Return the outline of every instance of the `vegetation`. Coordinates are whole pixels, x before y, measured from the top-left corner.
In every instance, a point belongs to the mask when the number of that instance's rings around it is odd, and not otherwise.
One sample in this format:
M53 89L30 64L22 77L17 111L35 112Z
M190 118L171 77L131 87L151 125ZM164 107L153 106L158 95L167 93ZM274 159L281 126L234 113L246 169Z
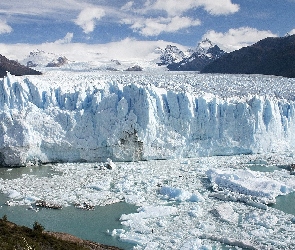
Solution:
M55 233L44 232L44 226L37 222L34 222L33 229L23 226L18 226L11 222L9 222L5 214L0 221L0 249L5 250L41 250L69 250L67 249L76 250L84 250L94 249L98 250L107 249L118 249L114 247L110 247L87 241L84 241L73 236L69 237L69 240L65 240L61 239L55 235ZM56 235L60 235L57 232Z

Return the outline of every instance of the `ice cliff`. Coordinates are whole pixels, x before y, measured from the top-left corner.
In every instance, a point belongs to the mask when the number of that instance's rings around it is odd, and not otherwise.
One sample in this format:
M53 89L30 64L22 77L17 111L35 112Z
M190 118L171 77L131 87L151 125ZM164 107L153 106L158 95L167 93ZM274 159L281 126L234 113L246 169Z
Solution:
M109 75L98 73L49 72L43 76L16 77L9 75L0 81L0 165L25 165L29 163L101 161L110 158L116 161L130 161L218 155L247 154L263 152L292 152L295 148L295 106L292 80L278 77L246 76L222 76L198 75L191 73L174 75L170 73L155 75L144 73L116 73Z

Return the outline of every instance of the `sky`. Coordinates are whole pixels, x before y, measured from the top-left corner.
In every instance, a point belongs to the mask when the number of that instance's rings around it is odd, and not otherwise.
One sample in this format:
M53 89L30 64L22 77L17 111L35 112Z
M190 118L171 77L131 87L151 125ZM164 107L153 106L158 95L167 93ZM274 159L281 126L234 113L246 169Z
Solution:
M266 37L284 36L288 33L295 34L295 0L138 0L134 1L122 0L11 0L0 2L0 50L9 54L12 50L22 46L51 44L51 47L68 44L71 49L74 43L87 46L116 44L118 47L121 43L126 44L129 49L138 42L142 47L145 42L151 44L156 42L178 44L186 47L195 48L202 39L207 38L228 52L250 45Z

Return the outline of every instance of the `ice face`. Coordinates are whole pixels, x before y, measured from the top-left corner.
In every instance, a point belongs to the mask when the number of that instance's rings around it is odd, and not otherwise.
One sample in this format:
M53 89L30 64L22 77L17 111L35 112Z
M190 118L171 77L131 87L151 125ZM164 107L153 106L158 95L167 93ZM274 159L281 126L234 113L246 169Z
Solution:
M124 73L80 72L50 71L41 76L17 77L9 75L1 81L0 94L0 116L1 120L0 135L0 160L2 165L22 165L41 162L91 162L104 161L108 158L114 161L123 161L161 159L215 155L228 155L253 153L294 151L295 144L294 107L294 80L280 77L209 75L200 75L192 73L175 74L170 72L153 74L149 73Z

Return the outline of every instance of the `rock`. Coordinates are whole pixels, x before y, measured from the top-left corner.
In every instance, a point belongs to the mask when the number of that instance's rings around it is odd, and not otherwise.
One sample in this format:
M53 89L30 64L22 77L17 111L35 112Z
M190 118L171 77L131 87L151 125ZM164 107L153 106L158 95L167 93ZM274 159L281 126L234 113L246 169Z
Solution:
M42 73L21 64L16 61L12 60L10 60L4 56L0 55L0 77L2 78L5 76L7 76L7 72L9 72L13 75L19 76L26 75L41 75Z

